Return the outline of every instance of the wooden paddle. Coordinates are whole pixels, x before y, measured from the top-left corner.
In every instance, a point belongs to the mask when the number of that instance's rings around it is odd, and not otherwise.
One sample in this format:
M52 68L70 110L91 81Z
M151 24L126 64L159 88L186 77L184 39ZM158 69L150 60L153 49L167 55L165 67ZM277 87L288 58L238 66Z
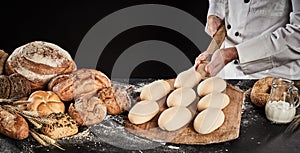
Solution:
M221 47L222 43L223 43L226 36L226 30L224 22L223 22L216 33L213 37L206 51L207 52L211 55L208 60L209 61L204 61L197 66L196 67L196 71L198 71L202 76L206 76L208 75L205 71L204 69L206 64L209 62L212 55L215 51Z

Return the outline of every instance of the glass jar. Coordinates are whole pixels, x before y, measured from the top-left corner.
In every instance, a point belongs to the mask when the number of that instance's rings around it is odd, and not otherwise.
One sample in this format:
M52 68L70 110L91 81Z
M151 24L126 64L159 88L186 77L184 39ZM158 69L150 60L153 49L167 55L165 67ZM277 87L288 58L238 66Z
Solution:
M265 108L266 118L275 123L288 123L292 121L296 113L296 109L299 105L298 91L296 87L294 87L294 82L290 80L281 78L275 78L272 82L272 86L269 98L267 103L266 104Z

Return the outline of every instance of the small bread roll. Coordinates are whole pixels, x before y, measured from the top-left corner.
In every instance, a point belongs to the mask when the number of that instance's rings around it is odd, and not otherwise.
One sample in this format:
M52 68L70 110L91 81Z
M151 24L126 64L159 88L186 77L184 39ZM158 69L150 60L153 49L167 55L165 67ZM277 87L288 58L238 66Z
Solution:
M158 122L159 127L164 130L171 131L175 131L183 127L189 123L192 118L192 114L188 108L180 106L175 106L177 107L172 107L167 109L163 111L159 117Z
M131 123L136 124L141 124L146 122L152 119L159 111L159 106L156 101L146 100L136 103L133 107L132 107L128 114L128 118Z
M200 73L195 70L194 67L191 68L178 74L177 78L175 79L174 86L175 88L188 87L192 88L201 81L202 77Z
M151 100L156 101L164 97L171 91L171 87L169 83L166 81L162 80L158 80L144 86L142 89L140 96L141 100Z
M194 127L195 131L196 131L201 134L207 134L212 132L219 128L224 122L225 118L225 116L222 110L217 108L208 108L199 113L196 117L194 121Z
M200 99L200 100L197 105L198 111L201 111L210 107L211 108L217 108L222 109L224 108L229 104L230 100L228 95L227 95L223 93L213 92L209 94Z
M227 85L225 81L225 80L222 79L218 77L213 77L209 78L203 81L199 84L197 88L197 92L199 96L204 96L212 92L222 92L226 89Z
M191 88L187 87L182 87L184 88L179 88L173 91L168 97L166 102L168 107L180 106L184 106L185 107L189 105L196 99L196 95L195 91Z
M40 116L47 116L52 113L64 113L65 109L65 105L55 93L51 91L43 91L40 90L33 92L28 99L28 101L32 102L28 105L28 110L32 111L36 111L38 112Z

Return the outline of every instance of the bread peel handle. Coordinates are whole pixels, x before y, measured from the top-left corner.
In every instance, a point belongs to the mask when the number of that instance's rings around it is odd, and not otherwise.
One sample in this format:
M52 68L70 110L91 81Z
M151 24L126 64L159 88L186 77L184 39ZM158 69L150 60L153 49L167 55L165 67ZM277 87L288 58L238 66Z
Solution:
M205 72L205 70L203 68L206 66L200 66L198 65L204 64L206 65L210 60L213 53L218 49L220 48L225 39L226 35L226 30L224 22L222 22L221 26L219 28L216 33L213 37L206 51L207 52L211 55L211 56L208 57L207 61L203 61L203 62L195 66L196 70L196 71L201 72Z

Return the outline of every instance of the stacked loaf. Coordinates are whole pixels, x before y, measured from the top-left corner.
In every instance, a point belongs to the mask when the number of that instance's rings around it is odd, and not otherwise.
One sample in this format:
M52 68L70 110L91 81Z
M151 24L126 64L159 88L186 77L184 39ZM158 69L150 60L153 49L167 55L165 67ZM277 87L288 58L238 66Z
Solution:
M224 92L226 88L227 84L226 83L223 79L216 77L212 77L207 79L206 79L199 84L197 88L197 92L200 97L202 97L198 103L197 104L197 108L200 113L197 115L195 119L193 124L195 131L196 131L201 134L207 134L212 132L219 128L224 122L225 120L225 116L223 111L221 110L224 108L229 104L230 100L228 96Z
M0 98L6 99L8 98L12 99L16 99L29 96L29 95L31 92L31 88L29 80L28 80L24 77L21 75L17 73L7 76L5 75L0 75L0 85L1 83L0 90Z

